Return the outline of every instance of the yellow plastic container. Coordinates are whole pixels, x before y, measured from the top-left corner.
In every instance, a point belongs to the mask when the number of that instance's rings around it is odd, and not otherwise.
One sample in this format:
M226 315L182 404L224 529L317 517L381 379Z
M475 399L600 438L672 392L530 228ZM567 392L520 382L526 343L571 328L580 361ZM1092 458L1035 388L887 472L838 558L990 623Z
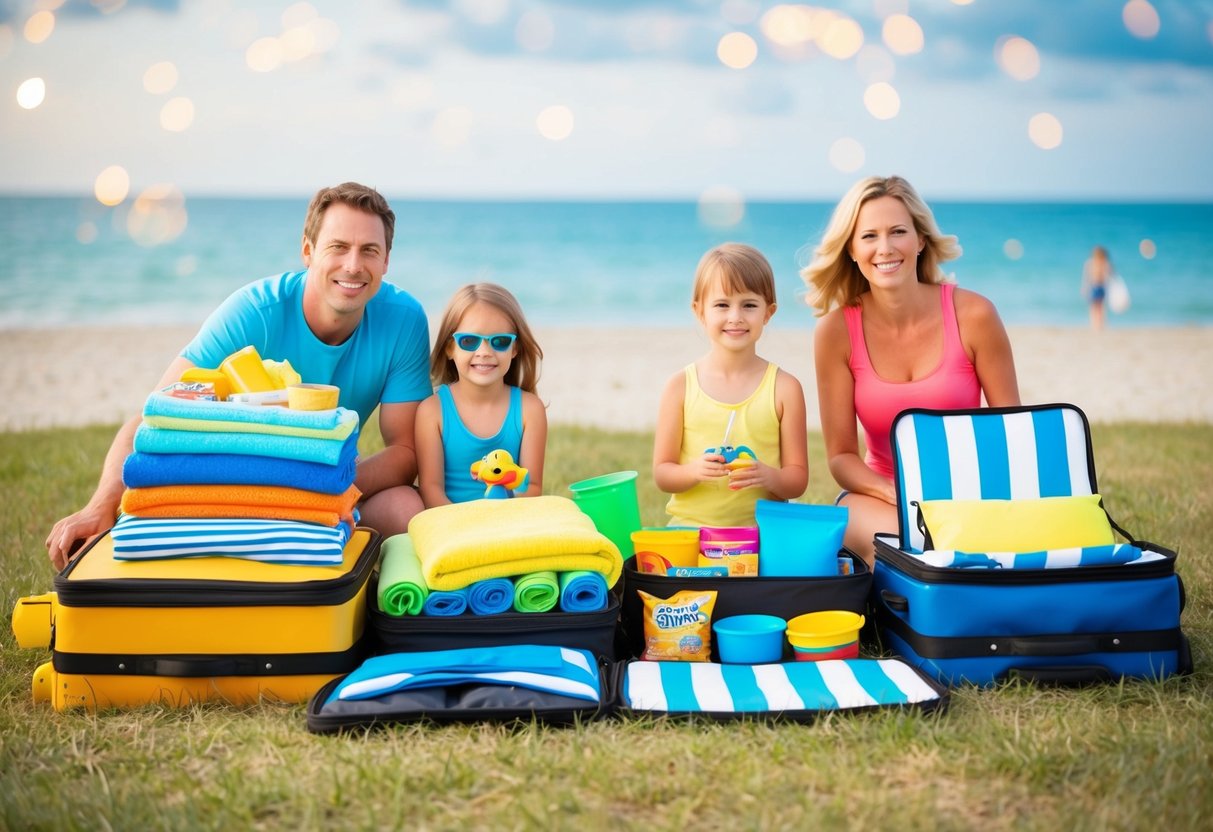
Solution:
M859 632L865 622L865 616L850 611L832 610L804 614L789 620L786 635L795 652L795 659L805 661L818 661L832 659L853 658L857 656Z
M183 372L180 377L181 382L198 382L209 383L213 385L216 399L220 401L226 401L232 392L231 382L226 373L216 370L194 367Z
M636 559L636 569L641 572L665 575L673 567L695 567L699 556L699 533L697 529L663 528L659 529L643 529L630 533Z
M263 364L260 355L254 346L250 345L243 348L230 355L221 363L219 368L230 381L233 393L248 393L263 392L278 389Z

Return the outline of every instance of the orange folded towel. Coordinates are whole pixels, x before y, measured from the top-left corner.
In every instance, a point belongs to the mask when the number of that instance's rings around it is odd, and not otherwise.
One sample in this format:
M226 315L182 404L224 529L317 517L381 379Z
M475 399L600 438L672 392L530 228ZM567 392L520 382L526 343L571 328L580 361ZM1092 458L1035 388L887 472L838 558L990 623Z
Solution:
M122 513L142 517L244 517L264 519L288 519L334 526L344 519L353 526L353 509L362 493L352 484L345 492L337 495L279 486L205 485L177 485L130 489L124 492L121 504Z

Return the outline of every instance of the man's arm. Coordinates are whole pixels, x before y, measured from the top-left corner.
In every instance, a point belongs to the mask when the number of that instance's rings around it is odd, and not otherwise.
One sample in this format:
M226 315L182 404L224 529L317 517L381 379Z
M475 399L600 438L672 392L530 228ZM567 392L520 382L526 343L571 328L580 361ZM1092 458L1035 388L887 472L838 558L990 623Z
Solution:
M382 403L379 408L379 424L384 443L384 449L358 462L355 484L362 493L364 499L388 488L403 485L413 485L417 475L417 464L414 431L418 402Z
M134 434L142 418L137 415L124 424L115 437L107 453L97 488L85 507L56 522L45 542L51 563L58 570L62 570L73 552L78 548L77 542L84 543L109 529L114 523L123 492L122 471L124 460L132 452ZM168 367L155 389L160 389L178 380L182 372L196 365L183 357L178 357Z

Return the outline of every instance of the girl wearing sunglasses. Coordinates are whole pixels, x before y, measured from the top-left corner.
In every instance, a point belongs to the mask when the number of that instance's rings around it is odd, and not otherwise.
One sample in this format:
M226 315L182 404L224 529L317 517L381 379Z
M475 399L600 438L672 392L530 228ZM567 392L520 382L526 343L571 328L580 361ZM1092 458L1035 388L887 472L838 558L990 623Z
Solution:
M439 327L431 356L431 376L436 388L435 394L420 404L416 420L416 438L421 496L427 508L454 502L464 502L484 497L486 486L470 477L471 465L495 450L509 451L516 464L530 470L527 490L514 492L514 496L538 496L541 492L547 429L546 412L535 392L542 353L515 298L506 288L490 283L475 283L460 288L448 304Z

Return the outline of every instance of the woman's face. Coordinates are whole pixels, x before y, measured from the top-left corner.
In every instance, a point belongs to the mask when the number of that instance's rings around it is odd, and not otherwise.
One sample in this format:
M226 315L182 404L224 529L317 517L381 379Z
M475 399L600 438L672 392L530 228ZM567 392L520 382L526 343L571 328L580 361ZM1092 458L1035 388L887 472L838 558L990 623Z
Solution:
M909 211L900 199L889 195L867 201L860 209L850 243L850 252L861 272L873 287L891 288L909 282L917 282L917 259L926 242L918 234Z

